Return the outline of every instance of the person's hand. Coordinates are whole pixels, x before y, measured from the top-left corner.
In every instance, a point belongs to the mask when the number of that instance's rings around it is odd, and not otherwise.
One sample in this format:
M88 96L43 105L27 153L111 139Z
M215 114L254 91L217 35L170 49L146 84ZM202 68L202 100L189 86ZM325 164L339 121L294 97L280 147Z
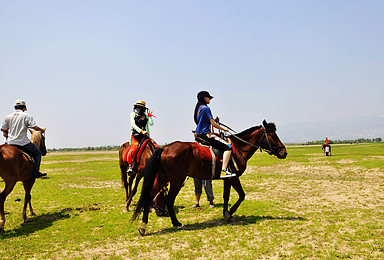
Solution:
M8 138L8 131L3 131L3 136L6 138Z
M228 132L229 132L229 129L227 127L223 126L222 125L223 131Z
M148 134L148 132L143 130L142 133L142 134L147 136Z
M150 111L148 108L147 111L148 117L155 117L157 116L154 116L153 111Z

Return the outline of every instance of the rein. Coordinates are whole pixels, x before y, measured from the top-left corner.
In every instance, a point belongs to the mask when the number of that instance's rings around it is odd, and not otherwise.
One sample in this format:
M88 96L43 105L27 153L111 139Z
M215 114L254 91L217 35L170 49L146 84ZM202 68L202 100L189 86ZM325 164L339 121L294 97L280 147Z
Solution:
M258 146L247 141L237 136L236 137L237 132L228 126L220 122L218 123L223 126L224 126L233 133L234 133L232 136L244 143L252 146L256 148L256 152L259 148L262 153L262 149L263 150L270 154L274 153L275 150L280 148L284 148L284 146L276 147L272 147L269 141L266 129L264 126L262 126L263 130L263 135L261 139L260 143L265 139L269 147L269 149L262 148L260 145Z

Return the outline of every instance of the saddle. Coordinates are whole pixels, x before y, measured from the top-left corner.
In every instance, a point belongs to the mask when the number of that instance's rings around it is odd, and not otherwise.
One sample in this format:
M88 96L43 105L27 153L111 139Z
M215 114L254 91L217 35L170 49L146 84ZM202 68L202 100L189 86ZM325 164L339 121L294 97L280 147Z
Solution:
M201 138L197 137L195 137L195 144L198 150L200 158L203 160L212 162L212 179L214 178L216 169L216 163L217 161L222 162L223 156L223 151L216 148L213 148L208 142ZM232 166L238 171L238 168L236 163L233 157L231 156L232 165L230 163L229 167L232 168ZM233 147L232 149L232 155L235 153L234 152ZM229 140L232 142L230 139Z

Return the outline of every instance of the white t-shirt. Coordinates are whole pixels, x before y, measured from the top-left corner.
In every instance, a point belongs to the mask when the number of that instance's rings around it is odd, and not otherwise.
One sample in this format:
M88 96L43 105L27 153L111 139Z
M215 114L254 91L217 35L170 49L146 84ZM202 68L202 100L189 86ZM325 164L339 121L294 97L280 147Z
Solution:
M13 145L18 145L23 146L30 143L27 133L28 128L32 128L38 125L37 124L31 115L21 110L15 110L15 112L7 116L4 120L2 124L1 129L5 130L8 129L8 144Z

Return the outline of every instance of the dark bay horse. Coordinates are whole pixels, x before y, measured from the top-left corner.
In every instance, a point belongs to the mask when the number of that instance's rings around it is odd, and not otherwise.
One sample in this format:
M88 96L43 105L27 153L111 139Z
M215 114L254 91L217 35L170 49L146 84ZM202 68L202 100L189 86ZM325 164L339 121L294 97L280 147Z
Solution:
M32 177L32 173L33 165L21 150L11 145L5 144L0 146L0 177L5 181L5 188L0 194L0 213L1 217L0 224L0 233L4 231L5 218L4 209L4 203L6 198L13 189L16 183L19 181L23 182L25 193L25 198L22 216L25 224L28 220L26 213L27 205L29 205L30 214L35 215L32 208L31 201L31 190L35 182L35 178ZM37 146L42 153L43 157L47 153L45 143L45 138L41 131L30 130L32 135L31 138L31 142Z
M137 163L133 173L129 175L129 179L128 177L127 170L129 166L127 162L124 159L125 154L130 148L129 142L122 144L119 150L119 162L121 173L121 177L123 185L125 189L126 195L126 210L128 211L133 198L137 191L138 185L143 176L144 168L147 161L156 149L156 148L150 139L148 142L144 143L145 147L143 147L143 151L139 162ZM135 184L132 191L132 186L135 179L136 179ZM138 149L139 151L141 146L140 145Z
M330 156L332 155L331 152L331 146L328 142L328 144L322 144L322 150L325 152L326 156ZM328 151L327 149L328 146Z
M177 141L163 147L162 149L156 150L148 161L145 169L143 186L140 198L132 218L134 221L143 210L142 222L139 231L142 236L145 234L151 202L159 190L168 182L170 183L170 188L166 199L166 203L171 220L174 227L182 227L183 225L177 220L174 208L175 199L181 188L187 176L194 178L205 180L214 179L219 179L221 167L221 162L217 163L215 174L212 176L212 162L200 159L196 145L190 142L179 142ZM246 163L259 148L267 151L270 155L274 155L281 159L286 158L287 154L286 148L279 138L276 133L276 127L274 123L268 123L264 120L263 125L250 128L238 134L229 136L233 145L233 157L236 163L238 170L233 170L237 167L230 163L232 170L238 175L224 180L224 188L223 197L224 201L223 212L224 218L228 221L236 211L241 203L245 199L245 194L241 184L239 178L246 169ZM239 196L237 202L228 210L228 205L231 186L235 189Z

